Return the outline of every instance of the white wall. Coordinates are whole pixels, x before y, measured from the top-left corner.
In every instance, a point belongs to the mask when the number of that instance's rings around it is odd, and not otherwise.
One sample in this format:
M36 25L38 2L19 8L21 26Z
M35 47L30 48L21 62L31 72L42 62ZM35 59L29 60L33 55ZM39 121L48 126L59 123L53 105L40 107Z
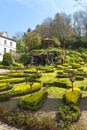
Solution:
M0 38L0 61L4 60L3 59L4 52L4 48L6 48L6 53L9 53L10 51L11 50L16 52L16 42L10 39L5 38L1 37ZM4 42L6 39L6 45ZM11 43L12 41L12 47L11 45L10 41Z

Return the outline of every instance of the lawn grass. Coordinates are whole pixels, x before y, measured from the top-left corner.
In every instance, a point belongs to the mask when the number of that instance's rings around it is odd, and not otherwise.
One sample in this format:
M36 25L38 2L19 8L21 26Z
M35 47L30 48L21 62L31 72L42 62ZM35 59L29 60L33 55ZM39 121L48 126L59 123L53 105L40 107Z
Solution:
M51 83L56 81L57 80L56 75L57 71L55 71L51 73L42 73L42 76L40 80L43 82L41 83Z
M48 92L49 95L56 98L62 98L66 90L65 88L59 88L54 86L53 88L53 86L51 87L46 88L46 90L44 91Z
M85 80L80 81L76 81L74 82L74 86L77 87L83 86L86 87L87 85L87 78L83 79Z

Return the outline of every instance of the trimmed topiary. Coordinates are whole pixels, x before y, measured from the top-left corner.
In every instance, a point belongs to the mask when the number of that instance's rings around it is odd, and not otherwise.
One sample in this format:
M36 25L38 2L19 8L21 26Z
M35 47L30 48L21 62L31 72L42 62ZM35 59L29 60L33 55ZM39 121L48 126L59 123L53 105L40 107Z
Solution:
M2 64L8 66L12 65L13 61L12 62L12 57L10 53L5 53L3 57L3 59Z
M73 92L72 89L68 89L65 94L64 97L65 102L68 104L77 104L78 103L82 93L80 89L78 88L73 88Z
M40 109L44 102L47 97L48 93L47 95L47 92L38 92L34 93L35 94L25 96L19 101L18 106L21 108L29 110L34 110L32 111L39 110Z
M75 76L75 80L84 80L84 76Z
M77 106L73 105L69 105L68 107L67 105L65 106L59 107L58 112L58 116L60 121L61 120L67 125L69 123L75 122L78 121L81 115L81 111L80 110Z
M19 96L27 94L31 92L31 87L32 87L32 93L37 91L41 89L42 85L43 84L39 83L35 82L36 83L32 83L34 84L30 87L30 85L28 84L24 84L20 86L14 87L12 90L12 95L15 96L19 95Z

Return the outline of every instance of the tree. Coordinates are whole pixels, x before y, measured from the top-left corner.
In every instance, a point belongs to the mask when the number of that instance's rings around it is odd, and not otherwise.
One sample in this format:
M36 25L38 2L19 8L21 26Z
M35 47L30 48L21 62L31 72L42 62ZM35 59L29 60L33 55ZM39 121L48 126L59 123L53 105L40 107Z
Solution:
M41 46L41 39L40 35L35 32L31 32L27 33L25 36L24 34L24 39L26 46L28 49L30 51L34 49L39 49Z
M20 53L25 51L26 53L26 46L25 42L23 38L18 39L16 40L17 42L17 52Z
M85 32L85 27L87 23L86 22L86 17L87 19L86 12L84 11L78 11L74 13L73 18L74 23L73 24L75 30L79 36L83 35Z
M41 25L37 25L35 31L36 33L37 31L38 35L39 33L42 38L43 39L49 37L47 38L52 38L52 27L53 19L48 17L48 18L45 19Z
M6 66L12 65L13 61L12 60L11 54L9 53L5 53L3 57L3 61L2 64L4 65L8 65Z
M69 15L67 15L63 13L59 14L58 12L55 16L54 23L54 35L59 38L59 39L61 43L63 48L65 48L65 44L66 40L71 38L74 34L74 31L71 24L71 16Z
M57 37L53 37L54 45L55 47L59 47L61 44L58 38Z
M82 5L87 7L87 1L85 0L75 0L77 6L78 5Z

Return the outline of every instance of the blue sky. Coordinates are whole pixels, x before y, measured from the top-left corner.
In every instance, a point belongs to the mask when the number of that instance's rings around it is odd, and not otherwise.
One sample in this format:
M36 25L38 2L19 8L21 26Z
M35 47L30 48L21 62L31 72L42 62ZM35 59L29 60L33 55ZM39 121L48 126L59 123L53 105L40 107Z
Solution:
M8 32L9 36L13 36L18 32L26 32L28 28L35 29L36 25L41 24L44 20L45 18L49 17L54 18L55 14L58 12L63 12L67 14L71 14L76 11L82 8L79 6L73 6L75 5L75 1L73 0L0 0L0 32Z

